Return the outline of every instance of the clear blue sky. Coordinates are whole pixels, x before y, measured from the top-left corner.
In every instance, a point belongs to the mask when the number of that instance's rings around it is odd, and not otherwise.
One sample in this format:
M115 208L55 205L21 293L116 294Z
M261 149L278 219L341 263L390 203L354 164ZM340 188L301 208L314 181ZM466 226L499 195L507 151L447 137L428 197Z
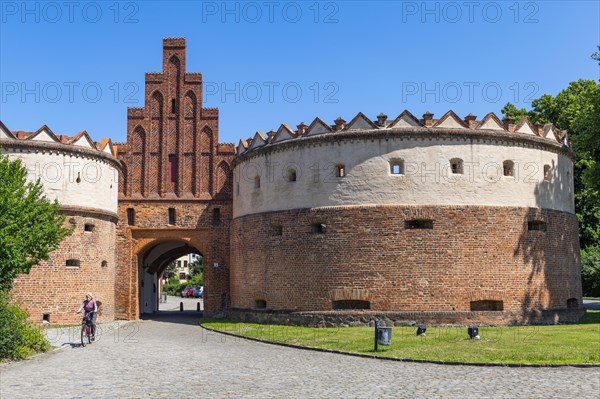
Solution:
M2 1L0 5L0 119L12 130L35 130L45 123L57 133L72 135L85 128L96 141L105 136L117 141L126 140L126 107L143 106L144 72L161 71L162 37L187 37L187 71L202 72L206 84L204 106L220 108L220 142L236 142L242 138L286 124L310 123L316 115L331 123L339 115L349 121L360 110L373 119L381 111L394 119L405 107L419 117L427 110L439 117L450 108L462 116L471 112L480 117L491 111L498 113L508 100L524 108L544 93L556 94L575 79L599 79L599 66L589 58L600 42L600 9L598 1L467 1L445 2L402 1L341 1L305 2L275 1L237 2L207 1L42 2Z

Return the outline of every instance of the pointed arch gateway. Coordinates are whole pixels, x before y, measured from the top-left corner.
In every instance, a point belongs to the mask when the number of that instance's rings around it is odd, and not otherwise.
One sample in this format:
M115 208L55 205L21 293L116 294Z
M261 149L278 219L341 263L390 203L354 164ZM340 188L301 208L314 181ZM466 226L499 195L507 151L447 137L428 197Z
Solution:
M159 305L162 292L163 273L171 263L184 256L192 254L199 255L206 259L211 257L206 256L210 251L207 245L196 237L184 237L174 234L165 237L142 239L139 247L134 256L137 262L137 295L139 307L137 310L137 315L148 314L159 311Z

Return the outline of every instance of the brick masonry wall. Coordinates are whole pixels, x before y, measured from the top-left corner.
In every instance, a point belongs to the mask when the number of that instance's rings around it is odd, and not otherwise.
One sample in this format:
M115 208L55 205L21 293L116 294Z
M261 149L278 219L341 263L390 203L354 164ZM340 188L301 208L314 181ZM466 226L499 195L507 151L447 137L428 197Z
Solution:
M231 231L231 304L233 308L249 309L255 306L255 300L265 300L268 310L303 311L331 311L333 300L369 300L371 310L399 312L469 312L471 301L491 300L502 301L504 311L516 313L544 309L563 309L567 307L567 299L576 298L578 308L582 307L577 219L574 214L530 208L458 206L341 206L257 214L233 219ZM405 229L405 221L417 219L433 220L433 229ZM546 231L528 231L528 221L539 220L546 222ZM326 224L325 234L310 233L313 223ZM282 235L273 235L274 226L282 226Z
M205 307L207 315L225 308L229 301L229 222L231 215L232 162L234 153L234 144L220 144L218 140L218 109L202 108L202 74L186 72L186 39L168 38L163 40L163 72L146 74L144 108L129 108L127 119L127 143L118 145L118 157L124 167L120 175L119 216L117 239L118 264L115 294L116 318L133 319L139 317L139 259L157 244L168 242L186 243L195 248L203 255L205 267ZM221 225L213 226L212 217L215 206L221 209ZM127 226L127 208L135 209L135 226ZM169 225L168 208L175 208L176 224ZM216 261L220 264L218 268L212 267Z
M135 319L139 317L139 293L140 285L139 276L140 270L138 262L153 246L163 243L172 242L186 243L197 250L202 254L204 263L205 293L204 299L206 315L214 314L227 307L229 300L229 227L232 213L230 201L157 201L150 203L146 201L124 201L119 202L119 221L117 239L117 252L118 262L115 292L116 309L116 317L120 319ZM135 226L127 225L127 208L135 209ZM168 208L175 208L176 220L174 225L169 225ZM215 207L220 209L220 224L214 225L213 214ZM219 264L218 268L213 267L215 262Z
M32 321L40 324L45 313L49 314L51 323L79 323L82 316L75 314L84 299L87 292L91 291L97 301L101 302L98 315L98 321L102 322L114 320L114 296L116 261L115 252L116 218L112 216L99 214L95 212L69 210L61 212L66 215L65 225L75 227L72 235L65 239L58 249L50 254L50 259L32 267L29 274L21 276L15 280L11 296L12 300L23 305L28 312ZM75 268L67 267L65 262L69 259L78 259L81 265ZM95 225L92 232L84 231L85 224ZM101 266L103 261L107 262L105 267Z

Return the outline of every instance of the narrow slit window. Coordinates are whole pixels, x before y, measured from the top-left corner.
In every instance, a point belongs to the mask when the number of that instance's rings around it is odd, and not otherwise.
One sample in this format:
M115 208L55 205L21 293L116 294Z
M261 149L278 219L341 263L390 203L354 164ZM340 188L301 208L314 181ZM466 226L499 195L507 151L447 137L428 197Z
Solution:
M477 301L470 301L470 311L503 311L503 301L499 300L481 300Z
M254 180L254 188L256 189L260 189L261 185L260 176L256 176Z
M339 165L336 165L336 176L339 177L345 177L346 175L345 165L341 164L337 164Z
M175 114L177 112L176 99L172 99L171 104L171 113Z
M169 224L171 225L175 225L176 223L176 213L175 208L169 208L168 211Z
M332 301L332 306L333 310L361 310L370 309L370 302L365 300L339 300L335 301Z
M220 208L214 208L213 211L213 226L216 227L220 226L221 221L221 217Z
M127 211L127 221L128 225L133 226L135 223L135 210L132 208L128 208Z
M175 183L178 181L178 162L177 155L172 154L168 156L169 164L169 178L170 182Z
M431 220L407 220L405 223L405 228L408 229L433 229L433 221Z

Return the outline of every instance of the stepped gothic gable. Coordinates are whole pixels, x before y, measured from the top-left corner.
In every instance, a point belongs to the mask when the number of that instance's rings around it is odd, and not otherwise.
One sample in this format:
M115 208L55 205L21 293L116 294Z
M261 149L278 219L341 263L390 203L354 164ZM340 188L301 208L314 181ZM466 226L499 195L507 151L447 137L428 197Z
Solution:
M127 116L127 146L120 146L118 156L126 165L128 176L121 183L121 197L144 198L212 198L218 188L216 184L217 165L224 161L229 165L234 151L234 145L229 145L224 148L218 144L218 109L202 107L202 74L186 72L186 44L184 38L168 38L163 41L162 72L145 73L145 105L141 108L129 108Z

